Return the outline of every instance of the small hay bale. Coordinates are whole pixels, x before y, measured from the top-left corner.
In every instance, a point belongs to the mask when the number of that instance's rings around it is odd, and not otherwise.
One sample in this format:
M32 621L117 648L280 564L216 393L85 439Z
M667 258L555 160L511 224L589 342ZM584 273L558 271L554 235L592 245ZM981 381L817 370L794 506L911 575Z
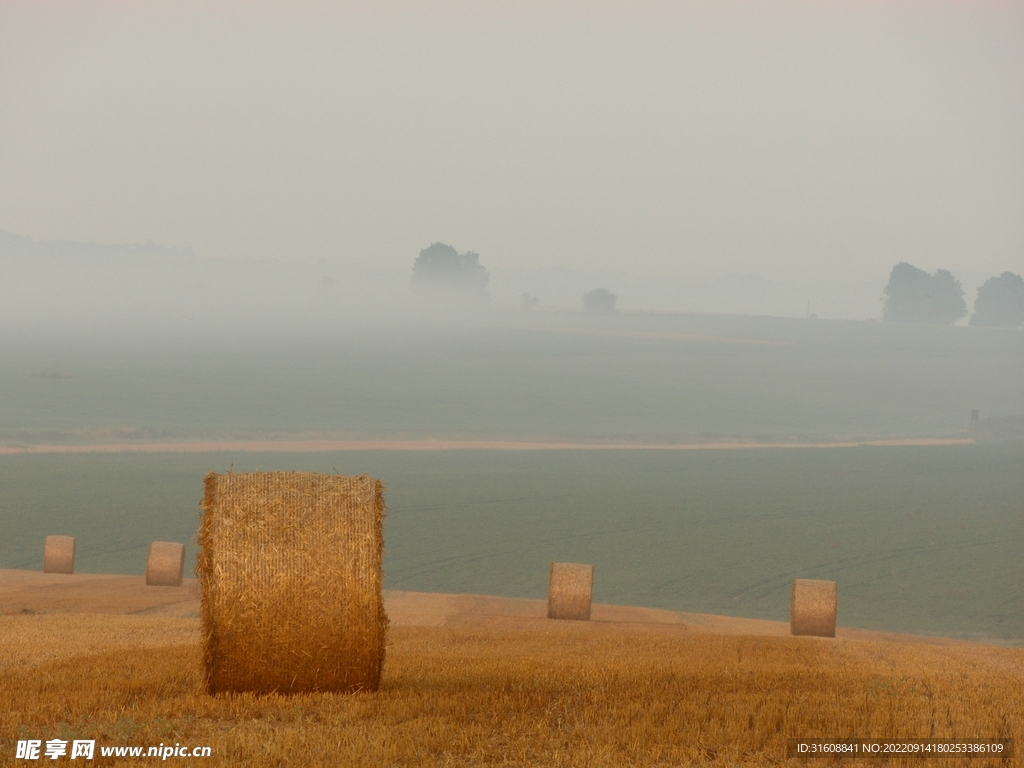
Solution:
M384 658L387 621L382 598L383 485L369 476L351 477L294 472L206 475L196 572L200 581L205 677L208 692L290 692L377 690Z
M549 570L548 603L548 619L590 620L594 566L574 563L559 563L551 562Z
M76 541L74 537L61 535L51 535L45 537L43 572L48 573L73 574L76 549Z
M167 586L178 587L182 586L185 554L185 548L183 544L174 542L154 541L149 546L146 569L146 584L152 586Z
M835 637L837 609L837 585L835 581L802 579L794 579L791 594L791 634L825 637Z

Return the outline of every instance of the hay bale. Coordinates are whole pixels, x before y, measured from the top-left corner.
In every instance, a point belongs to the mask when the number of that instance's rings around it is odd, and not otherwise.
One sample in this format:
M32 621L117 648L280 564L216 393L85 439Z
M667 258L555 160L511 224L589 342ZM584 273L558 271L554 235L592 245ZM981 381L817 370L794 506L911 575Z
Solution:
M585 620L590 620L594 566L572 563L559 563L551 562L549 570L548 603L548 617L554 619Z
M382 599L383 485L369 476L349 477L294 472L206 475L197 564L200 585L206 686L211 694L225 691L282 692L377 690L384 656L387 621Z
M183 544L174 542L155 541L150 544L147 558L146 573L146 584L152 586L167 586L180 587L182 583L185 554L185 548Z
M837 609L837 585L835 581L800 579L794 579L791 594L791 634L825 637L835 637Z
M45 537L43 569L44 573L53 573L70 574L74 573L74 565L76 549L76 541L74 537L61 535L51 535Z

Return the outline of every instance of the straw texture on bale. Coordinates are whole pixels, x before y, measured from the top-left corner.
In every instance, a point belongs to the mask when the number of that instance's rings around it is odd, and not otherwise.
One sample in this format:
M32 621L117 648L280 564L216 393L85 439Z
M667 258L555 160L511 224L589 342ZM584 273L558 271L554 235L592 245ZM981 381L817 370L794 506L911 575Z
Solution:
M387 621L382 598L382 573L384 496L382 483L368 476L352 477L294 472L206 475L196 572L200 582L205 677L209 693L251 691L256 693L377 690L384 658Z
M45 537L43 569L45 573L51 573L70 574L74 573L74 567L76 547L75 537L60 535L51 535Z
M825 637L835 637L837 609L837 582L822 580L794 579L792 586L791 601L791 634Z
M548 601L548 617L554 619L585 620L590 620L594 566L572 563L559 563L551 562L549 570Z
M152 586L182 586L185 551L184 544L172 542L153 541L149 547L146 569L146 584Z

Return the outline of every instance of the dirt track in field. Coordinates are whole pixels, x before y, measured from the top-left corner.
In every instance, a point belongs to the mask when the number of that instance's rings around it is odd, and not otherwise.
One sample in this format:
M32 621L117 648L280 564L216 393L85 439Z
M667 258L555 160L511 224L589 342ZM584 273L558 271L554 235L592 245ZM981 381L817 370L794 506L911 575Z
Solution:
M106 453L175 453L254 452L310 453L344 451L435 451L458 450L707 450L830 448L846 448L866 446L944 446L974 444L974 440L967 438L908 438L886 440L812 443L786 442L767 443L753 442L714 442L677 444L548 442L530 441L433 439L415 440L306 440L82 444L45 444L22 446L0 446L0 455Z

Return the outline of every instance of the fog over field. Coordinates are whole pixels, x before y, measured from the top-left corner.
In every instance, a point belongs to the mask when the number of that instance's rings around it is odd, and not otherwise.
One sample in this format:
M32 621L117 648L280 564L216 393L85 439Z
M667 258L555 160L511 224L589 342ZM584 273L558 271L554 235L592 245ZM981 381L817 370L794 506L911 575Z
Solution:
M386 525L388 587L539 597L549 559L593 561L606 600L782 619L792 577L838 579L846 618L871 627L1023 641L1018 573L1024 385L1024 5L999 2L483 2L212 3L0 0L0 510L5 519L0 568L36 568L44 534L78 535L83 568L132 573L153 536L190 538L205 470L272 467L381 474L395 505ZM304 453L250 444L304 441L460 441L462 452L339 450ZM510 441L585 446L552 454L472 448ZM167 444L226 444L216 453L167 458ZM137 454L66 455L102 444Z
M620 309L865 319L881 316L881 287L897 261L959 275L970 305L977 286L992 274L1024 272L1024 158L1018 138L1024 134L1024 11L1015 3L685 3L424 3L252 4L165 2L129 5L96 1L76 4L3 2L0 10L0 320L31 325L60 319L80 328L92 322L179 324L190 318L304 315L345 307L357 313L398 309L405 303L412 263L420 250L438 241L481 254L493 305L517 305L526 291L544 307L579 307L582 292L603 286L618 295Z
M1001 0L0 0L0 761L203 757L208 766L759 766L824 755L846 764L1011 765L1024 739L1024 1Z

